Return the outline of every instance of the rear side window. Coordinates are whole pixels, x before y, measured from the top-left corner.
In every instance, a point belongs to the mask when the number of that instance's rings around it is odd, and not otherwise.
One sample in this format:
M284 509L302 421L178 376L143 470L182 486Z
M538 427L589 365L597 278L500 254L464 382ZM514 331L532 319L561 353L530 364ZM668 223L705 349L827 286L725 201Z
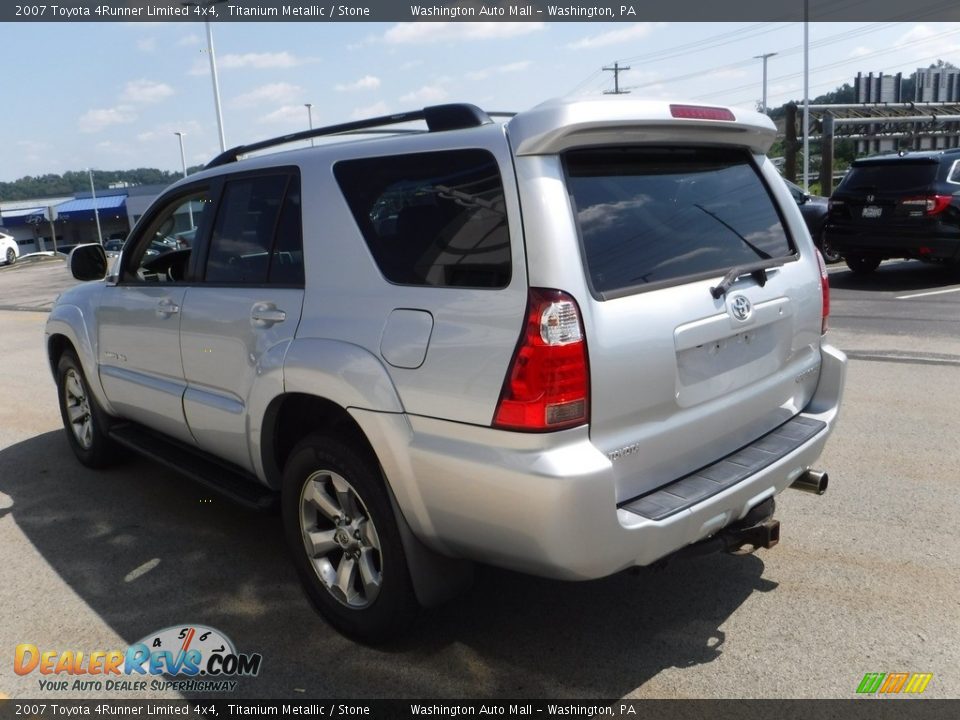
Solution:
M935 181L938 168L938 163L929 161L917 162L896 160L889 162L873 162L861 165L854 164L838 188L837 192L866 192L876 194L894 194L920 192L926 191Z
M594 292L601 296L674 283L683 278L723 274L729 267L791 257L794 253L772 199L745 150L706 148L605 148L569 151L565 157L567 183L579 227L586 265Z
M510 283L511 256L502 182L496 161L489 152L481 150L459 150L344 161L335 166L334 173L366 242L381 272L389 281L397 284L448 287L501 288Z

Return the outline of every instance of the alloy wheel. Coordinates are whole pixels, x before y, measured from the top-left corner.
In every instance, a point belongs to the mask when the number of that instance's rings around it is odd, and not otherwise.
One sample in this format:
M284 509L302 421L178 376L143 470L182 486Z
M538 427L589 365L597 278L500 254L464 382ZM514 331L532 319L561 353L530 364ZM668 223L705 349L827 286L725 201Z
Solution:
M315 572L328 592L340 603L352 609L362 609L368 607L377 599L382 583L382 556L380 540L367 507L351 484L338 473L322 470L311 474L304 483L300 498L300 527L305 551Z

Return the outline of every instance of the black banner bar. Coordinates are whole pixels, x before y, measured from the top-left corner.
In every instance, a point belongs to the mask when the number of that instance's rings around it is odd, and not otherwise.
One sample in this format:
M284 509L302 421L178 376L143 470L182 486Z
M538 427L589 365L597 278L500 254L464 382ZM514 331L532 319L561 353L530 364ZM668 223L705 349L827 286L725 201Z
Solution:
M847 700L569 700L546 701L514 700L229 700L64 700L0 700L0 720L97 717L102 718L178 718L230 720L255 717L302 718L306 720L422 718L634 718L641 720L854 720L953 720L960 712L960 701L871 697Z
M218 22L411 22L415 21L498 22L625 22L648 21L803 21L806 6L810 22L883 21L960 21L960 4L955 0L869 0L735 0L719 3L712 0L686 0L670 3L647 0L627 0L588 2L516 2L471 0L427 2L412 0L306 0L286 2L275 0L109 0L100 3L87 0L67 0L48 2L35 2L0 4L0 21L15 22L140 22L208 20Z

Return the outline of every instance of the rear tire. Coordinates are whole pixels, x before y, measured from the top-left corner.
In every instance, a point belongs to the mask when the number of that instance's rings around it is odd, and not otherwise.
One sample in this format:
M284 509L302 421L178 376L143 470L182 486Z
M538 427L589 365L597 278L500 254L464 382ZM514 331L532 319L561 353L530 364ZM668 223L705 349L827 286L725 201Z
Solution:
M285 466L281 502L285 538L305 591L319 613L343 635L370 644L381 643L403 632L411 625L419 610L393 509L386 492L379 466L369 453L338 437L316 434L307 437L294 448Z
M881 260L876 258L857 256L849 256L845 258L847 266L850 270L857 274L868 274L873 272L879 267Z
M91 392L78 358L72 350L67 350L60 357L57 368L57 381L60 411L69 444L80 463L91 468L101 468L114 464L124 456L121 450L108 436L109 417L99 405Z

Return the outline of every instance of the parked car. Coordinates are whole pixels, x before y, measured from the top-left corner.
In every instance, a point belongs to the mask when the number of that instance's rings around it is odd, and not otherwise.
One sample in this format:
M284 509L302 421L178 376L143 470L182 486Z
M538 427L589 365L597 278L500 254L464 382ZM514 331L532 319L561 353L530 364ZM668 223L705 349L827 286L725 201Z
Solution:
M783 179L795 201L799 207L805 223L815 244L829 265L838 262L843 258L824 239L824 229L828 212L828 198L808 193L791 181Z
M907 258L954 265L960 263L960 149L931 151L901 152L856 160L831 197L825 236L829 244L844 256L850 269L858 273L872 273L884 259Z
M20 255L19 247L14 237L6 233L0 232L0 257L6 265L14 265Z
M420 606L434 606L465 588L475 561L568 581L597 578L679 554L774 547L780 537L773 496L790 486L822 494L828 475L813 469L837 420L847 358L824 340L829 309L827 273L795 205L765 153L775 136L774 124L763 114L717 107L607 99L550 102L498 122L473 105L446 105L299 133L227 151L162 194L139 220L111 276L64 292L50 313L45 336L67 438L80 463L96 468L116 460L118 445L139 451L251 506L280 502L287 544L307 594L330 623L349 636L376 642L407 627ZM202 207L190 247L150 256L185 208ZM108 267L100 245L76 249L70 267L77 279L102 279ZM287 142L366 129L379 135L239 159ZM386 126L423 120L423 132L383 135Z

